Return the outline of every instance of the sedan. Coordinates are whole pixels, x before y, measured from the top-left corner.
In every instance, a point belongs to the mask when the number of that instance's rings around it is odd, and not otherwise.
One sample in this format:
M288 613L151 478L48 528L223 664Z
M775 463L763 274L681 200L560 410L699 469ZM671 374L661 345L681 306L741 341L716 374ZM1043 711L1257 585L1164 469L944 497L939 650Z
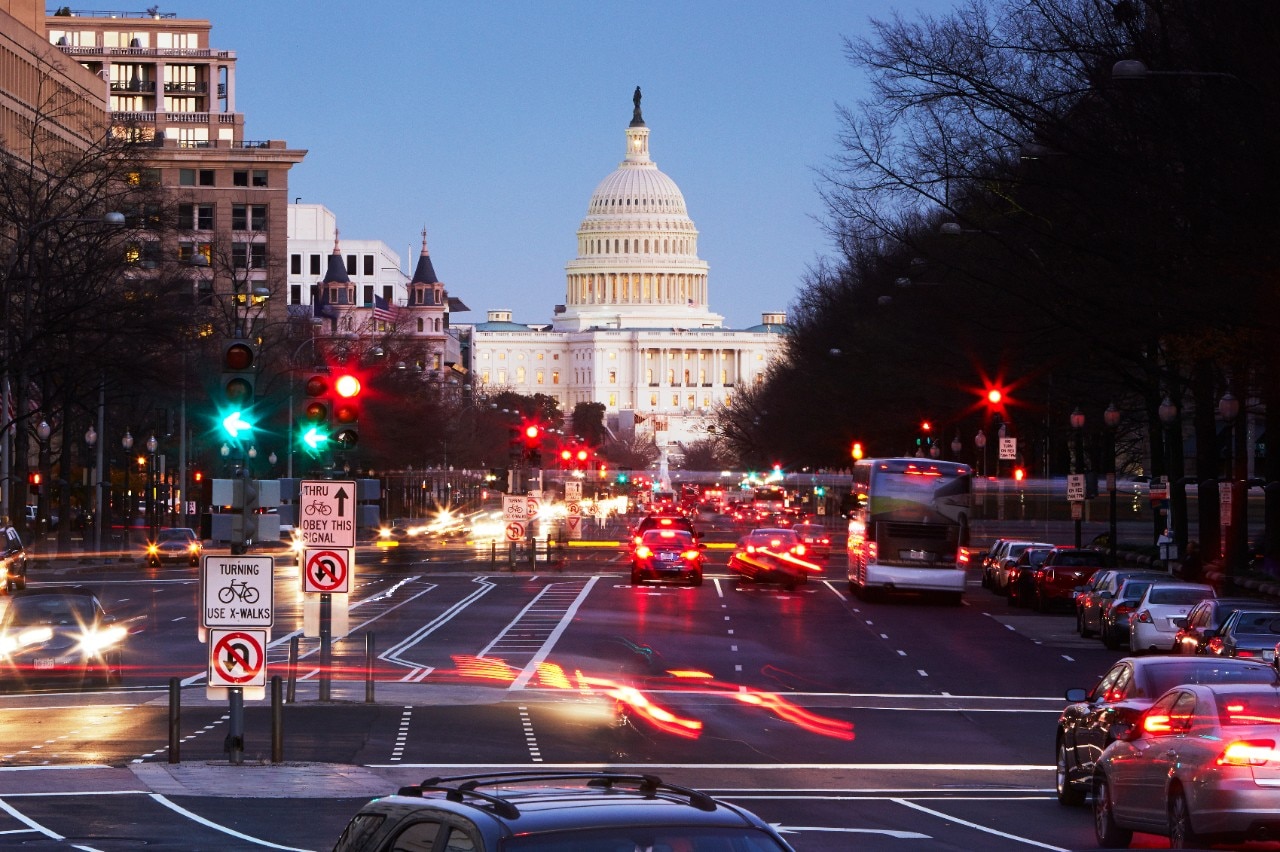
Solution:
M821 566L809 560L807 549L793 529L763 528L754 530L741 538L729 560L728 567L742 579L757 582L779 582L789 590L807 582L809 575L822 572Z
M1149 587L1131 615L1129 621L1129 649L1132 654L1139 654L1148 651L1159 651L1168 652L1174 650L1175 638L1180 625L1193 606L1205 599L1214 597L1215 593L1213 587L1203 584L1161 582Z
M105 684L118 682L122 670L121 655L127 631L105 612L97 597L81 587L47 587L16 593L0 621L0 676L17 685L31 685L38 682L71 680L82 684L95 678Z
M705 557L703 551L704 545L699 545L691 533L682 530L662 529L652 529L641 534L640 541L632 549L631 585L640 586L647 580L685 582L693 586L702 586Z
M1181 654L1201 654L1206 652L1208 642L1218 631L1229 616L1234 612L1243 608L1256 608L1261 602L1255 598L1210 598L1201 601L1188 613L1175 637L1175 652Z
M1275 660L1275 648L1280 639L1280 611L1255 608L1238 610L1227 618L1218 634L1209 640L1206 652L1217 656L1259 660L1270 663Z
M1012 606L1027 606L1032 602L1035 585L1035 572L1054 549L1046 547L1030 547L1025 549L1006 571L1008 597L1007 602Z
M191 528L167 528L159 530L156 540L148 543L146 550L147 565L158 568L163 562L185 562L192 566L199 566L203 552L201 540Z
M1060 714L1055 741L1057 798L1061 804L1078 805L1083 803L1091 785L1096 763L1103 751L1113 740L1112 727L1119 723L1135 721L1159 696L1174 686L1191 683L1220 684L1277 684L1277 673L1269 666L1259 662L1201 657L1168 657L1124 658L1116 662L1089 691L1079 688L1068 689L1065 697L1069 703Z
M1054 544L1046 542L1022 541L1011 541L1006 543L998 558L994 560L992 569L991 588L998 594L1009 594L1009 569L1027 548L1052 548Z
M831 550L830 534L825 528L817 524L803 523L792 527L806 548L809 554L816 558L823 559L829 558Z
M1117 726L1116 740L1099 758L1092 783L1097 844L1106 848L1127 847L1135 831L1167 835L1172 848L1206 847L1220 840L1272 840L1280 826L1280 750L1280 688L1275 685L1180 685L1161 695L1139 719Z

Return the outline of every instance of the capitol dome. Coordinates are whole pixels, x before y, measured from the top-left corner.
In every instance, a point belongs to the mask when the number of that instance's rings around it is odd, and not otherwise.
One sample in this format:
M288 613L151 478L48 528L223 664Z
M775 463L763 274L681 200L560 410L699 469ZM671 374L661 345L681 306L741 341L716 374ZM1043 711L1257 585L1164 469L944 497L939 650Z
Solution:
M724 318L709 312L707 297L707 264L697 256L697 229L688 214L684 197L676 183L658 168L649 155L649 131L640 112L640 90L636 88L632 121L626 130L626 152L624 160L598 184L589 201L587 213L578 230L578 255L566 265L567 281L565 307L553 321L557 330L580 330L592 328L719 328Z

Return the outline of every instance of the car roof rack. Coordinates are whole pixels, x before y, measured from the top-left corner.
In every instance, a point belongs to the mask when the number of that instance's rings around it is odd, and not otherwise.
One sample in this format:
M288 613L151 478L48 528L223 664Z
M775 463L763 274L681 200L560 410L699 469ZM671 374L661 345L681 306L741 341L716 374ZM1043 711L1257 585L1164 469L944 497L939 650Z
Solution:
M480 791L478 787L547 782L584 781L587 787L633 787L642 795L651 797L660 792L674 793L687 799L689 805L703 811L715 811L717 807L715 800L704 792L683 786L666 783L657 775L601 772L539 772L513 771L427 778L420 784L400 788L397 795L419 797L428 792L444 793L447 800L461 802L466 797L474 797L492 805L497 813L505 818L517 818L520 812L516 806L500 795Z

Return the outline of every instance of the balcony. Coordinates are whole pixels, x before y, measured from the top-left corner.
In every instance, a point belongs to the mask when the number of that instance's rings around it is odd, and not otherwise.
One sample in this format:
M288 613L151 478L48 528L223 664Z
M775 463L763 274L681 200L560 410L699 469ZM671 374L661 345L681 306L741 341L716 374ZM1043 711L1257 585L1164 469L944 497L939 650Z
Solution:
M163 91L167 94L197 94L202 95L208 93L208 84L204 82L165 82Z
M156 85L154 80L132 80L128 81L111 81L109 90L113 93L146 93L150 94L155 92Z

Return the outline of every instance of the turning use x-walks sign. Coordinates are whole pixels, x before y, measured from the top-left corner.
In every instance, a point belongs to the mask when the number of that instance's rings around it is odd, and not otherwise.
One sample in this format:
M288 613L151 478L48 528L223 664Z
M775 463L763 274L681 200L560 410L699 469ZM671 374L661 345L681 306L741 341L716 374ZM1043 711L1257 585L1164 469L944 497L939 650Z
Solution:
M348 593L353 556L353 550L348 548L306 548L304 552L303 569L303 591L310 593Z

